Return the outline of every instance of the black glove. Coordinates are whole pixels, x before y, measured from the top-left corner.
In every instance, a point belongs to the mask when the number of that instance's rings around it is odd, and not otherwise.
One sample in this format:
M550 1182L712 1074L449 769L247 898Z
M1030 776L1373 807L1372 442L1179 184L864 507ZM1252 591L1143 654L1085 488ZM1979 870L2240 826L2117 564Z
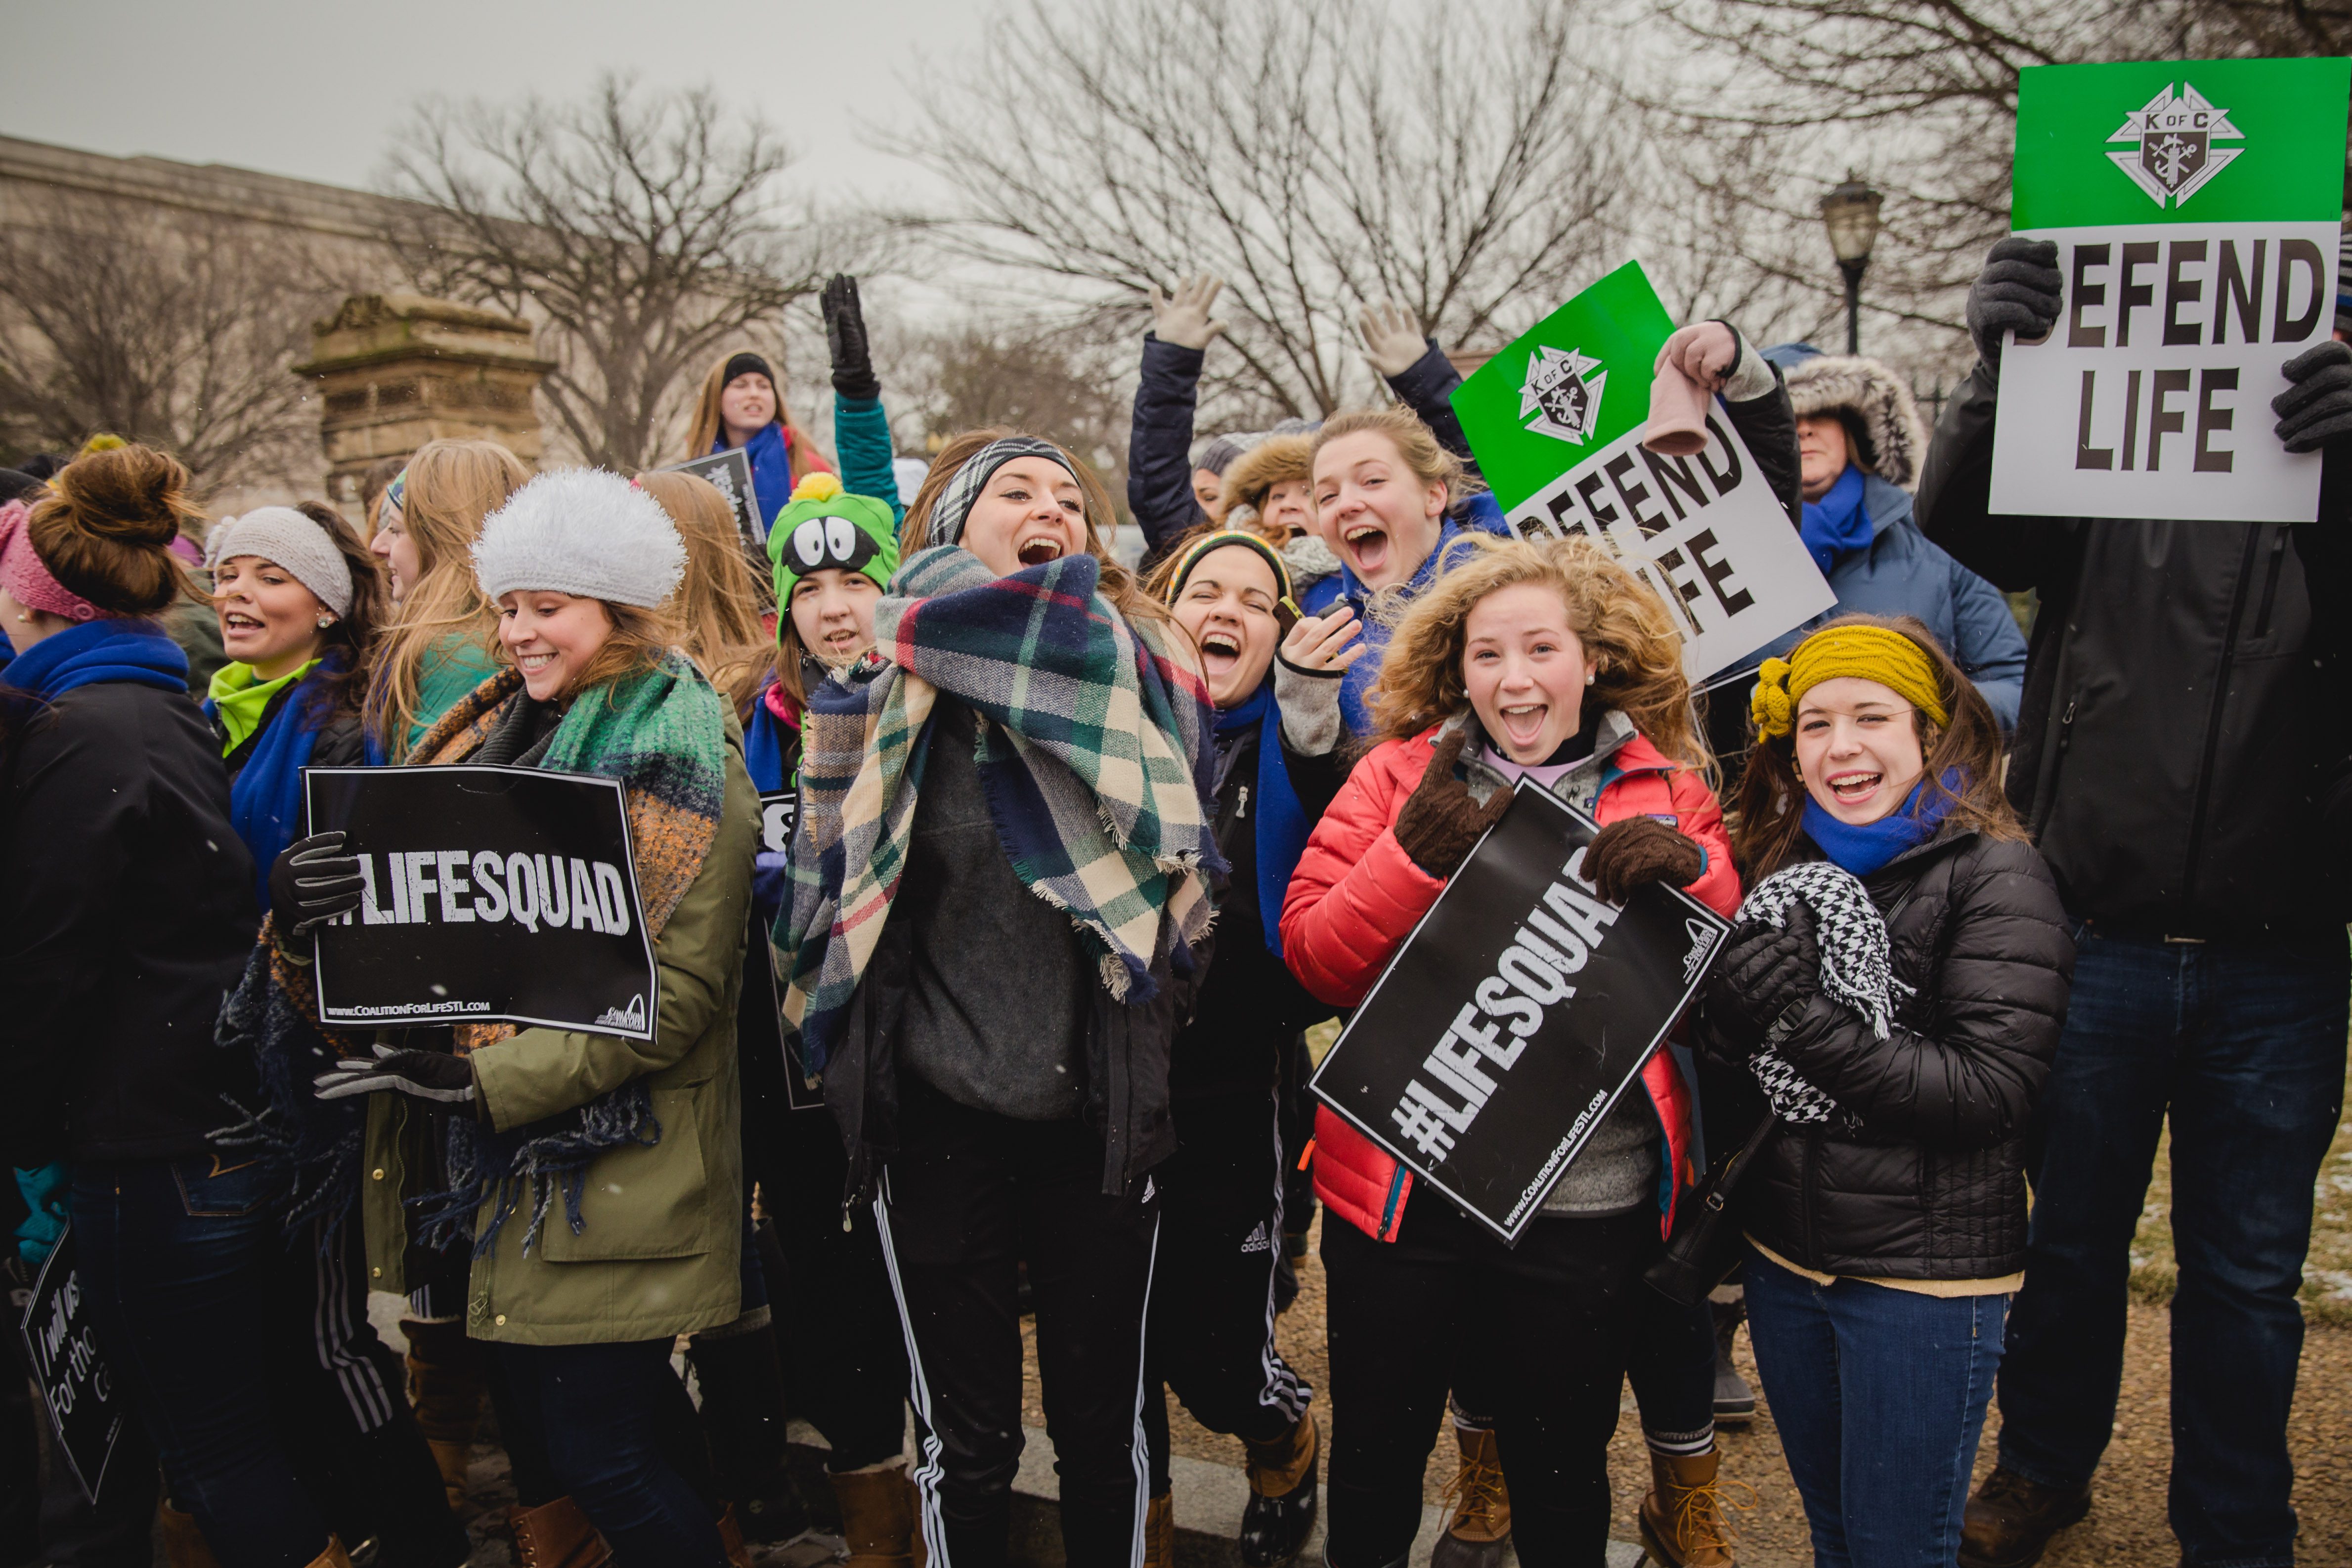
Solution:
M1815 919L1809 906L1799 903L1788 910L1779 929L1760 920L1743 921L1731 933L1706 984L1706 1005L1708 1020L1749 1055L1761 1047L1769 1029L1791 1005L1808 1001L1819 992L1820 958L1815 935Z
M1706 868L1705 849L1694 840L1650 816L1643 816L1614 821L1601 827L1587 848L1582 870L1603 901L1620 905L1637 887L1662 881L1681 889L1698 879Z
M2352 434L2352 344L2330 341L2316 345L2287 363L2281 372L2292 384L2271 401L2279 417L2275 431L2288 453L2308 453Z
M2056 264L2057 249L2055 243L2011 237L2000 240L1990 250L1985 268L1969 290L1965 306L1965 321L1981 358L1997 374L2004 333L2013 330L2021 340L2038 339L2047 334L2063 310L2063 277Z
M448 1103L472 1103L478 1094L472 1067L464 1058L432 1051L400 1049L380 1045L374 1047L375 1061L347 1060L313 1079L316 1096L325 1100L373 1092L394 1091L415 1098Z
M856 278L836 274L827 282L821 294L821 306L831 356L833 384L837 395L845 398L868 400L879 397L880 386L873 369Z
M360 908L363 883L357 858L341 853L346 837L342 830L329 830L297 841L288 847L272 864L268 883L278 930L290 938L299 938L318 925Z

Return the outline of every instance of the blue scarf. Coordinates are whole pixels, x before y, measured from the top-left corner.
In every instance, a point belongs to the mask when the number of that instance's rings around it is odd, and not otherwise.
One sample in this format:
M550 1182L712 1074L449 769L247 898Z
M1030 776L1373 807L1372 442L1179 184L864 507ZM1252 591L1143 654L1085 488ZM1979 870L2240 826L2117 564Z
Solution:
M1801 828L1830 860L1858 878L1866 878L1910 849L1932 840L1965 784L1958 769L1948 771L1937 796L1923 804L1924 777L1895 811L1872 823L1857 826L1843 822L1822 808L1808 795L1802 816Z
M1873 524L1864 507L1864 479L1862 470L1850 463L1820 502L1803 502L1801 538L1821 572L1826 576L1840 555L1868 548L1874 538Z
M1254 843L1258 900L1266 949L1277 958L1283 954L1278 925L1288 885L1313 828L1295 791L1282 751L1280 733L1281 717L1270 675L1247 701L1216 715L1215 731L1220 737L1256 727L1259 733L1255 783L1250 809L1255 812Z
M743 447L751 468L753 487L760 510L763 532L788 501L794 488L788 445L782 425L773 422L759 430ZM728 450L723 426L712 446L712 454Z
M1343 563L1340 572L1341 596L1356 609L1364 652L1342 675L1339 698L1343 723L1349 736L1367 736L1374 730L1368 695L1378 675L1393 626L1368 608L1373 595ZM1408 583L1396 591L1395 597L1404 604L1421 596L1443 572L1470 556L1469 538L1473 531L1501 531L1486 526L1482 517L1467 522L1450 516L1445 519L1433 549Z
M276 716L268 721L230 787L231 824L254 857L257 895L262 913L269 910L268 872L276 858L299 834L304 816L302 771L309 763L320 729L328 717L324 679L341 668L348 656L339 647L325 656L309 676L296 685ZM209 716L215 706L209 700L204 705Z
M81 686L124 681L185 695L188 665L184 652L152 620L105 616L47 637L0 669L0 681L51 700Z

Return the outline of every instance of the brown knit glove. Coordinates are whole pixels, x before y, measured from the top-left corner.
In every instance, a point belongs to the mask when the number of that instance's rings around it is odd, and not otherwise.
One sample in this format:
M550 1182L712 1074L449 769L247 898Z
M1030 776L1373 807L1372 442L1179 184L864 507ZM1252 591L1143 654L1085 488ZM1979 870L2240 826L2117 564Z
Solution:
M1601 827L1586 850L1582 872L1604 900L1620 904L1634 888L1662 880L1679 889L1697 879L1706 868L1705 852L1697 843L1675 829L1645 816L1614 821Z
M1434 878L1446 879L1455 871L1476 841L1510 806L1512 791L1499 788L1483 807L1473 799L1465 784L1453 776L1467 734L1459 727L1438 742L1422 779L1403 805L1393 829L1399 843L1417 867Z

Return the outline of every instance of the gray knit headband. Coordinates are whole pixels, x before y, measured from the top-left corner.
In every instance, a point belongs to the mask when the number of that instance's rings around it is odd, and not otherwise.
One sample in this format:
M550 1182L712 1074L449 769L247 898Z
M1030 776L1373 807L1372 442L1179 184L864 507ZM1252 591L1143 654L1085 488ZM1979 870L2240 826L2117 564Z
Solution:
M1063 452L1049 442L1028 437L1015 437L998 440L981 449L960 468L935 503L929 524L929 543L933 546L959 544L970 512L991 477L1008 462L1025 457L1044 458L1076 476Z
M205 564L214 569L225 561L249 556L269 561L289 574L339 617L350 612L353 590L350 563L319 521L290 507L268 506L221 521L208 536Z

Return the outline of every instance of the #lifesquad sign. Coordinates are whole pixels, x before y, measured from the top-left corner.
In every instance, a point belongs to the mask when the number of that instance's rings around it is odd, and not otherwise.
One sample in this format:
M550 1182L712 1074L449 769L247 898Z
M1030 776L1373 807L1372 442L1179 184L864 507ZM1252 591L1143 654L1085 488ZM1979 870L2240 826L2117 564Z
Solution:
M2280 367L2332 333L2352 60L2308 59L2147 62L2030 68L2021 72L2011 222L2019 235L2056 242L2064 292L2062 316L2042 342L2007 342L2002 352L1990 501L1993 512L2040 515L2302 522L2315 519L2321 456L2287 454L2275 437L2270 400L2287 385Z
M365 880L360 910L316 929L317 984L323 1023L358 1028L501 1021L652 1039L658 1008L656 960L645 926L622 786L617 780L506 767L305 769L310 831L342 828Z
M1644 577L1675 616L1684 639L1685 674L1698 682L1831 606L1835 599L1718 401L1711 405L1707 447L1689 458L1664 458L1643 448L1654 361L1675 325L1638 263L1629 262L1565 304L1465 380L1452 397L1465 431L1511 526L1522 537L1591 536Z
M1621 907L1601 901L1580 872L1595 825L1546 791L1522 780L1510 809L1477 846L1390 964L1309 1083L1317 1097L1470 1215L1512 1244L1683 1012L1728 926L1708 908L1662 884L1637 889Z

